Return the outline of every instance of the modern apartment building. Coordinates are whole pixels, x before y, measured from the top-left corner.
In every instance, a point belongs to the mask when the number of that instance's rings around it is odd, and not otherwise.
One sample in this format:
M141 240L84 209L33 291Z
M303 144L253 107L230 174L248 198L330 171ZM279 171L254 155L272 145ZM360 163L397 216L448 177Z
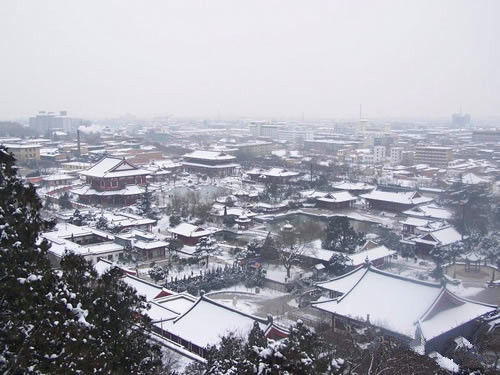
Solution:
M391 164L396 165L401 163L403 159L403 150L405 150L401 147L392 147L390 153Z
M373 150L374 158L374 163L380 163L385 161L386 153L386 147L384 146L375 146Z
M427 146L417 146L415 149L415 157L414 162L417 164L428 164L433 166L444 167L448 166L448 164L452 159L452 149L449 147Z
M38 144L4 144L5 147L13 154L17 161L40 160L40 152L41 146Z

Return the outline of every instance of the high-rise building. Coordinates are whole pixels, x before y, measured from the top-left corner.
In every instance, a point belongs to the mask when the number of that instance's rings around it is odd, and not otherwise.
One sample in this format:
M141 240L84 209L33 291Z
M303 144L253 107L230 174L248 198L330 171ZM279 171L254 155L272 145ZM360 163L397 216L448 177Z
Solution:
M472 136L472 141L474 142L478 142L493 143L500 142L500 130L496 129L491 129L489 130L481 130L473 131Z
M375 146L373 151L374 157L374 163L378 163L383 162L385 161L386 153L386 147L384 146Z
M417 146L415 149L415 160L414 160L416 164L428 164L432 166L442 167L446 167L452 159L452 149L449 147L427 146Z
M261 137L274 139L278 139L279 130L282 126L273 124L267 124L261 121L254 121L249 124L249 129L251 134L256 137Z
M401 147L392 147L390 153L391 164L396 165L401 163L403 159L403 150L405 150Z
M72 127L72 119L67 116L67 111L61 111L57 114L53 112L40 111L36 116L29 118L29 126L43 134L55 130L70 131Z
M470 114L454 113L452 116L451 121L452 119L452 125L458 127L465 127L469 126L471 122L471 118Z

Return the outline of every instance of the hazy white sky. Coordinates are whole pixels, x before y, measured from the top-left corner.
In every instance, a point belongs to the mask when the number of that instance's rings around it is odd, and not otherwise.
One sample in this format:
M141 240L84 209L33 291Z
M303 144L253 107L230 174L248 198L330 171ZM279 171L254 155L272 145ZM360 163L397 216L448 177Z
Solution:
M216 116L291 117L323 118L358 117L360 102L368 117L446 117L461 106L475 117L500 115L500 1L420 0L355 1L275 0L140 1L0 0L0 119L31 115L39 110L68 110L70 114L95 117L120 115L127 112L145 116L169 113L180 116L212 117Z

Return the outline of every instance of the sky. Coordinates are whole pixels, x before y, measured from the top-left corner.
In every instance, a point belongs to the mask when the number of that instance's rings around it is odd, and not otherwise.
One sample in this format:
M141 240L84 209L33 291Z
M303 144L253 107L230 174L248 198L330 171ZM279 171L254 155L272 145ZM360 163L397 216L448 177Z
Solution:
M40 110L54 111L67 110L70 115L86 117L111 117L130 113L140 116L172 115L182 117L217 118L358 118L361 104L364 118L430 118L447 117L461 108L475 118L500 116L500 1L463 0L365 0L247 0L170 1L166 0L80 0L1 0L0 8L0 120L31 116Z

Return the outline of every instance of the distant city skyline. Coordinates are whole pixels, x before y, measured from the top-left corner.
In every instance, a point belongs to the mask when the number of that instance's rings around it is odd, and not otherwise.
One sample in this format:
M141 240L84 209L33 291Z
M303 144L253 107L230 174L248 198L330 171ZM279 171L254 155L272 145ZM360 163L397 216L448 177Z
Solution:
M209 2L193 1L89 1L74 3L58 0L48 2L4 0L0 5L0 42L3 52L0 75L0 121L34 116L39 110L53 111L66 110L70 116L89 118L109 118L131 113L140 118L167 115L182 118L215 119L255 118L262 119L311 119L353 120L359 118L359 105L363 104L364 117L374 120L403 120L448 119L461 108L475 120L499 118L500 78L500 26L494 18L500 11L500 2L494 0L477 2L461 0L425 1L321 1L307 2L294 0L252 1L214 0Z

